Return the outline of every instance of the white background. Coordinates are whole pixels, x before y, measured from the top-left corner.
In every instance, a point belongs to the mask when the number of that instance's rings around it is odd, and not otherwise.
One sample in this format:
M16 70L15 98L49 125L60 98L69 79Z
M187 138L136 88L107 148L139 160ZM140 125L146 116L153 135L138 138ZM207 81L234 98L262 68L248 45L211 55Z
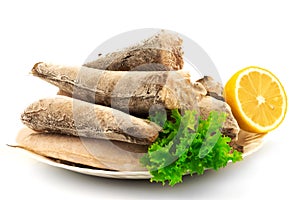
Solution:
M31 199L143 199L247 199L275 198L299 199L299 139L299 109L296 104L299 87L299 75L297 69L300 65L299 57L300 37L299 23L300 13L297 1L206 1L202 3L198 1L164 1L160 0L142 1L75 1L12 1L0 2L0 63L1 69L0 86L1 98L0 169L0 180L1 186L0 199L16 198ZM217 172L211 171L202 176L185 177L183 183L172 188L142 180L138 181L106 179L83 175L48 166L9 149L4 145L13 142L18 131L22 126L19 117L24 108L33 101L52 94L57 90L29 75L30 68L38 61L47 61L64 64L81 64L96 46L115 35L137 28L163 28L173 30L183 34L197 42L210 56L219 70L223 82L227 81L234 72L249 65L256 65L267 68L277 75L285 87L289 101L289 109L284 123L276 130L270 133L262 149L239 163L227 167Z

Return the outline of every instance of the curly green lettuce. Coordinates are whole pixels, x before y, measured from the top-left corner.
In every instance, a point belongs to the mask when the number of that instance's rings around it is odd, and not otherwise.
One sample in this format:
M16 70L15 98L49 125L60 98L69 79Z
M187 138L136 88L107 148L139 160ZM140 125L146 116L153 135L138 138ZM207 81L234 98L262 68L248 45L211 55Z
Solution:
M197 116L195 112L186 110L182 116L178 110L173 110L171 116L172 119L167 120L165 116L158 113L149 119L158 124L163 125L163 129L155 143L150 146L146 155L142 157L140 161L148 170L152 176L151 181L161 182L164 185L166 181L172 186L178 183L182 182L182 176L186 174L203 174L205 169L211 169L218 170L218 169L226 166L229 161L235 162L242 160L242 154L234 149L228 144L232 139L221 134L220 129L226 118L226 114L212 111L207 119L204 120Z

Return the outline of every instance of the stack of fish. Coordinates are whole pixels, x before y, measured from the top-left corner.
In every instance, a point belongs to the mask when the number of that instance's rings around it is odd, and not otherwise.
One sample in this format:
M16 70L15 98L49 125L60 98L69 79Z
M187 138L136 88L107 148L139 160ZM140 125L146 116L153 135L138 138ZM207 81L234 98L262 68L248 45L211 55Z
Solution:
M206 118L212 110L223 112L228 114L221 131L225 135L229 136L232 140L231 145L235 148L240 148L236 143L239 131L239 127L231 112L231 110L222 97L223 89L221 84L214 81L212 77L205 77L195 82L191 82L189 73L182 70L184 65L183 59L182 40L177 34L165 31L161 31L155 35L133 46L105 55L100 55L98 59L80 66L68 66L39 62L32 69L32 74L58 87L60 92L52 98L42 99L31 104L24 112L21 117L22 122L28 127L19 133L17 140L19 146L33 152L62 162L66 162L104 169L127 171L145 170L138 160L147 152L147 147L154 142L162 129L160 125L147 120L152 112L162 112L168 115L169 111L173 109L197 111L201 117Z

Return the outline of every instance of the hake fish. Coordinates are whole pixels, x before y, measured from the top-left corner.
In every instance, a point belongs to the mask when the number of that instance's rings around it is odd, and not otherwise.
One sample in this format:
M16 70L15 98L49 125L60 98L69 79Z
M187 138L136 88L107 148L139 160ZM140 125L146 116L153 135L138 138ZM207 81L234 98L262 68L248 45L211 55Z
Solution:
M55 97L42 99L33 103L27 107L21 116L21 120L25 125L34 130L40 132L58 133L76 136L110 140L148 145L155 141L158 136L161 127L150 121L145 119L141 119L127 114L118 110L103 106L97 105L63 96L57 96Z

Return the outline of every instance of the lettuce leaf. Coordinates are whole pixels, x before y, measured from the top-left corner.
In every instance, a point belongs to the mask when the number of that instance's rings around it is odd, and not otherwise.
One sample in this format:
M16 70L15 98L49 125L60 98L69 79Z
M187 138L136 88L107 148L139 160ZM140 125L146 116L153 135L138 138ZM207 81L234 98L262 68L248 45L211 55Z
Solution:
M167 181L172 186L178 183L182 182L182 176L186 174L203 174L205 169L211 169L218 170L218 169L226 166L229 161L235 162L242 160L242 154L234 149L228 144L232 139L221 134L220 129L226 118L226 114L212 111L207 119L204 120L197 116L195 112L186 110L182 116L178 110L172 110L171 117L173 119L167 120L165 116L158 113L149 119L158 124L163 125L163 129L155 143L150 146L146 155L141 158L140 162L148 169L152 176L151 181L160 182L164 185Z

